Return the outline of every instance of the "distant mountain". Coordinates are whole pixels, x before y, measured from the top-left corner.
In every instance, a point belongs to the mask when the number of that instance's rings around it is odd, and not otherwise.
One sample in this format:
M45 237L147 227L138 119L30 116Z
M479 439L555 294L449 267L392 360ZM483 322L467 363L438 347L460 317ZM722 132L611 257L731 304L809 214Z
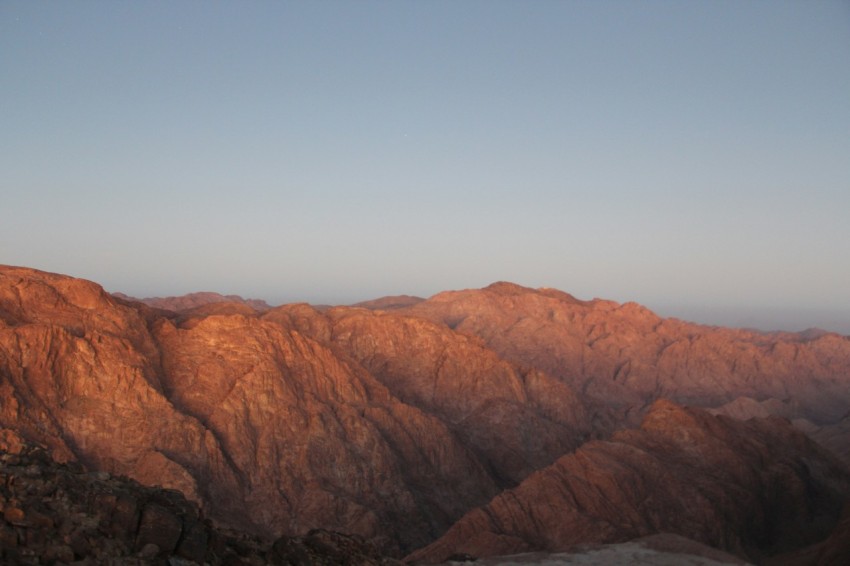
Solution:
M478 338L502 358L525 367L533 367L561 380L590 400L615 411L631 423L638 424L644 410L657 399L668 398L684 404L715 408L745 397L761 402L773 399L786 418L805 418L819 426L834 424L850 412L850 338L827 332L765 333L700 325L661 317L635 303L620 304L607 300L579 301L565 293L531 289L500 282L484 289L445 292L396 313L440 322L461 334Z
M241 530L269 541L321 528L363 537L383 553L435 558L437 549L460 548L456 532L475 534L475 553L556 549L547 521L520 519L538 513L567 518L575 529L568 544L625 540L668 530L753 560L803 551L838 527L840 507L850 500L844 464L792 428L788 422L846 458L850 386L850 339L833 334L765 334L696 325L658 317L640 305L578 300L565 292L499 283L483 289L445 292L426 300L389 298L357 307L327 307L293 304L260 310L242 301L199 300L151 305L107 294L95 283L24 268L0 267L0 427L43 446L58 460L180 491L218 525ZM520 534L482 522L481 515L504 521L503 510L524 525ZM683 405L743 418L766 417L746 424ZM543 476L549 491L535 492ZM685 519L687 509L703 514Z
M263 300L257 299L244 299L237 295L223 295L213 292L197 292L179 296L165 297L135 298L116 291L113 296L129 301L140 302L154 308L172 311L179 313L207 305L219 303L238 303L246 305L260 312L267 311L272 307Z
M372 300L357 303L351 306L365 308L373 310L389 310L403 308L412 306L426 300L426 299L419 297L407 295L399 295L395 296L387 296Z

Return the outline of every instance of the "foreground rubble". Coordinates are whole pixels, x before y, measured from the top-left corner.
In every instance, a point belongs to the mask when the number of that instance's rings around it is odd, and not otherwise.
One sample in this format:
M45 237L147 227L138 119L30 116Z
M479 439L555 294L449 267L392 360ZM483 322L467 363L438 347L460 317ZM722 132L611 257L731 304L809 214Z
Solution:
M177 491L145 487L134 481L102 472L88 472L77 462L60 464L52 460L43 448L23 442L11 430L0 433L0 563L11 565L154 565L189 566L195 564L224 565L281 565L338 564L379 565L394 562L380 556L373 546L358 538L322 530L315 530L300 538L283 537L272 543L248 535L216 528L195 504L188 501Z

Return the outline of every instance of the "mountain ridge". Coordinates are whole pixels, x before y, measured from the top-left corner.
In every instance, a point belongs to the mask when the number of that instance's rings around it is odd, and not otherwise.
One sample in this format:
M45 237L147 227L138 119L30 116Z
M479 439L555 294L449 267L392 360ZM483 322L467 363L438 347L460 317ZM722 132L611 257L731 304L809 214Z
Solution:
M215 301L177 312L159 309L107 293L96 283L25 268L0 267L0 426L43 445L60 461L77 461L87 467L182 491L216 522L268 538L302 535L314 527L342 531L370 539L383 552L402 557L435 542L466 516L566 458L621 439L650 416L659 403L700 407L745 418L759 414L778 430L790 429L787 419L846 459L848 448L846 418L850 404L850 340L834 334L762 334L665 320L640 305L601 300L581 301L564 292L499 282L480 290L447 291L426 299L386 301L388 308L330 307L290 304L259 311L244 303ZM760 428L731 427L718 467L749 460L744 432ZM796 441L789 443L818 470L837 466L830 457ZM765 558L782 550L770 547L745 550L742 546L730 549ZM790 466L786 480L792 486L806 475L802 468ZM834 508L829 507L820 536L839 520ZM792 505L823 509L824 503L802 497ZM726 528L708 521L705 528Z
M409 561L442 562L455 553L482 556L544 550L548 552L568 551L580 543L611 543L634 539L655 532L675 533L748 559L761 562L765 545L772 554L810 545L828 537L841 514L850 484L850 472L833 458L825 468L807 465L823 458L825 451L785 422L756 420L745 423L685 408L664 400L655 402L638 430L620 431L607 441L594 441L530 476L518 488L503 492L484 507L471 511L435 543L410 555ZM802 509L792 501L808 490L816 490L822 506L802 516L789 511ZM793 466L812 472L806 479L787 472ZM800 450L783 451L787 446L804 447ZM750 451L759 457L742 457ZM817 513L830 515L827 521Z
M126 301L139 302L156 309L178 312L186 311L216 303L237 303L246 305L261 313L272 308L266 301L259 299L245 299L238 295L223 295L217 292L201 291L177 296L136 298L117 291L111 294L116 297Z

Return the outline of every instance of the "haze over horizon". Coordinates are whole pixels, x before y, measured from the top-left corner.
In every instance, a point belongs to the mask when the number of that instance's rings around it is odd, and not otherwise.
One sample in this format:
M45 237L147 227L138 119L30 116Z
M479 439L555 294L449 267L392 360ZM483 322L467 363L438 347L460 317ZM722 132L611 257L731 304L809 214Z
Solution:
M425 2L221 3L3 2L0 6L0 192L3 197L0 262L73 275L137 297L177 295L206 290L269 301L344 304L394 294L429 296L444 290L480 287L501 279L532 287L556 287L583 299L634 300L660 313L705 323L793 330L818 327L850 335L850 3L836 2Z

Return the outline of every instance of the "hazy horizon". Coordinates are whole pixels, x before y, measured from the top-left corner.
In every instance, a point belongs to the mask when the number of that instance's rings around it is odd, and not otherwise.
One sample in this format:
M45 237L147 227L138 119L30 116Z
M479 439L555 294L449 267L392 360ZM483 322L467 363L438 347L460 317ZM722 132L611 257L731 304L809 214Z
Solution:
M720 2L288 2L224 3L4 2L0 4L0 171L3 211L0 224L0 261L90 279L113 291L140 297L177 295L206 290L270 301L346 304L392 294L430 295L444 290L479 288L501 279L532 287L555 287L579 297L638 302L661 314L712 324L794 330L816 327L850 334L850 4L844 2Z
M815 328L850 336L850 308L821 309L802 309L793 305L781 307L754 306L725 304L709 306L696 303L686 304L661 303L640 303L662 317L679 319L700 324L736 328L753 329L766 332L775 331L798 332ZM199 289L182 293L211 292L223 295L237 295L244 299L264 300L271 306L304 302L314 305L346 306L388 296L416 296L425 299L442 292L463 290L468 288L448 288L419 295L402 290L382 295L344 296L312 296L272 295L278 299L261 296L246 295L235 292L223 292L212 289ZM632 301L637 302L633 299L598 296L581 296L570 293L570 289L558 289L574 295L581 300L603 299L624 303ZM153 294L149 295L131 295L135 299L164 298L181 295ZM113 293L124 293L120 290L105 289Z

